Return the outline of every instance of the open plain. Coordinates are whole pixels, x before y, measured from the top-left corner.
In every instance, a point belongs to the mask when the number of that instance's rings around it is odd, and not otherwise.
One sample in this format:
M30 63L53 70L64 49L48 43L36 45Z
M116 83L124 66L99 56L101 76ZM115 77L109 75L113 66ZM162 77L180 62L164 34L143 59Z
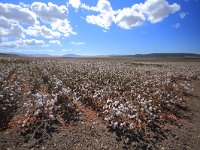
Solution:
M0 56L0 150L47 149L88 149L160 149L164 150L173 149L179 150L186 149L198 149L200 146L200 131L199 127L200 121L200 58L137 58L129 57L95 58L50 58L28 57Z

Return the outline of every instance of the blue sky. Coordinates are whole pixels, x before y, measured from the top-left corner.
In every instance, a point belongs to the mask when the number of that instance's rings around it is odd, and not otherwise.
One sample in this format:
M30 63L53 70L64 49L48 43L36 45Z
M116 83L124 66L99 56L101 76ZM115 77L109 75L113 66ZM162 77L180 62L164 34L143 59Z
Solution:
M25 1L0 0L0 52L16 52L30 54L41 54L60 55L72 53L74 54L89 55L125 54L159 53L164 52L173 52L200 53L200 20L198 16L200 8L199 0L117 0L119 1L111 0L55 0L51 2L45 0L41 0L37 2L31 0Z

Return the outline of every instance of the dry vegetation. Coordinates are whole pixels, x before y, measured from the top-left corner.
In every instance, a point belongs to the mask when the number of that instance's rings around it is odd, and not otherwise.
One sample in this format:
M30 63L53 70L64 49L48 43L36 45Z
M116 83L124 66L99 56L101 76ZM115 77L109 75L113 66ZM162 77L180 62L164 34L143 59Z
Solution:
M150 149L157 149L156 143L165 139L171 126L175 126L179 127L182 125L180 120L186 119L183 114L189 109L187 102L192 95L193 88L191 83L200 79L200 70L199 63L163 63L135 62L131 59L68 59L44 58L0 57L0 128L1 132L18 132L22 138L22 143L31 143L28 148L45 148L45 143L49 140L63 128L67 129L77 127L84 124L92 127L99 124L105 126L108 132L112 132L116 136L116 140L123 144L123 148Z

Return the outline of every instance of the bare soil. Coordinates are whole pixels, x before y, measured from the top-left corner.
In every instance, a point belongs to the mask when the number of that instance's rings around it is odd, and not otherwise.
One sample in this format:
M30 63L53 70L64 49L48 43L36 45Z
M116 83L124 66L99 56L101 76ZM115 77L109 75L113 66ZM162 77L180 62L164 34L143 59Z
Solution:
M160 144L160 149L167 150L191 150L196 150L200 149L200 127L199 129L200 123L200 81L194 81L193 84L194 89L193 96L188 101L189 111L184 115L186 119L184 120L182 120L182 126L178 128L172 128L167 139L166 139L161 143Z

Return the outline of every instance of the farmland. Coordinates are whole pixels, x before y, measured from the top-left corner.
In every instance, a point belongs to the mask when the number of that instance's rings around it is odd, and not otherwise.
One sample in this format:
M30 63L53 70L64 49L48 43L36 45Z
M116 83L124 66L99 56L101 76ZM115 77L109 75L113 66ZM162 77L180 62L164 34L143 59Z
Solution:
M159 149L163 148L170 149L170 142L176 141L176 149L187 149L188 147L195 149L198 145L194 142L191 146L181 139L182 135L189 135L185 130L188 127L196 128L194 118L199 112L193 112L199 104L194 104L195 100L199 99L199 93L197 88L200 87L200 63L199 58L183 60L169 59L154 60L142 58L142 60L136 60L133 58L45 58L0 56L0 149L4 149L8 148L13 149L72 149ZM200 134L197 130L195 134Z

